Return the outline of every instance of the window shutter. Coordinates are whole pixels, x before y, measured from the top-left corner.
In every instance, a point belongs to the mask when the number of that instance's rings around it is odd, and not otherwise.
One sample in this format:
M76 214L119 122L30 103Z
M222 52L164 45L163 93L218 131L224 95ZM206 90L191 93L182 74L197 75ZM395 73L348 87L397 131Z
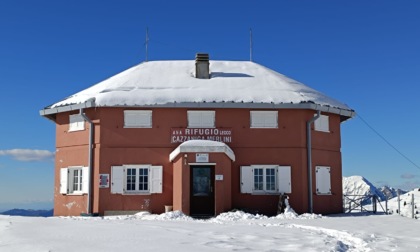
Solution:
M325 115L320 115L320 117L316 120L314 124L315 130L325 132L329 132L329 117Z
M200 114L195 111L189 111L187 112L188 118L188 127L192 127L191 128L195 127L199 127L200 125L201 118Z
M278 191L281 193L291 193L291 167L289 166L278 166L277 170L278 172L278 178L277 176L278 182Z
M278 111L250 111L251 123L250 121L251 127L252 128L278 128Z
M191 128L214 128L215 126L215 111L187 111L188 121L188 127Z
M240 174L241 178L241 183L240 187L241 193L252 193L253 191L253 170L251 166L241 166Z
M122 194L124 191L124 171L123 166L112 166L111 169L111 193L114 194Z
M327 195L331 194L331 184L330 167L321 166L317 166L315 170L316 172L316 193L318 194L322 194Z
M203 127L207 127L214 128L215 126L215 111L203 111L201 115L201 124Z
M78 114L74 114L76 115L70 115L69 118L69 131L75 131L84 130L85 128L84 118L80 115Z
M90 183L89 184L90 178L90 176L89 167L83 167L82 170L82 192L87 194L89 193L89 189Z
M147 128L151 128L152 126L152 111L150 110L127 110L125 111L124 112L124 127L132 127Z
M67 194L68 192L68 168L61 168L60 171L60 193L63 194Z
M162 193L162 179L163 171L162 166L151 166L150 169L150 173L149 173L151 177L150 180L151 183L150 188L150 193Z

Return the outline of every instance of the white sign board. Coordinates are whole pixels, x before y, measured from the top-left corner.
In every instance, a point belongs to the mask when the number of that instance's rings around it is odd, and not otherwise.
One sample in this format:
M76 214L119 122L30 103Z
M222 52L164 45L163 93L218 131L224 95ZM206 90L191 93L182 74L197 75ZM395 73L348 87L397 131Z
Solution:
M99 188L108 188L109 186L109 174L99 174Z
M215 180L218 181L222 181L223 179L223 175L215 175Z
M199 163L208 163L209 161L209 154L207 153L197 153L196 156L196 162Z

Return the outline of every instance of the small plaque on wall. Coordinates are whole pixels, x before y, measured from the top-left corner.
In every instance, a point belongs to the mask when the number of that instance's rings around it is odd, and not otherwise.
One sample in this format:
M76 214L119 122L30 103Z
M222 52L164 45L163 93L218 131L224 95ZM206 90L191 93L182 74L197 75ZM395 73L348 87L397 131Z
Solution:
M215 175L215 180L218 181L222 181L223 179L223 175Z
M208 163L209 161L209 154L207 153L197 153L196 156L196 162L199 163Z
M99 174L99 188L109 188L109 174Z

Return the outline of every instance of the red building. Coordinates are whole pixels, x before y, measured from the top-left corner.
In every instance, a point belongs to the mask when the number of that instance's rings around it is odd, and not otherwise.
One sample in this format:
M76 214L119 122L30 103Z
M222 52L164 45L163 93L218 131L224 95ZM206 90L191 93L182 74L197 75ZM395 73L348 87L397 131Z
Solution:
M143 211L162 213L171 206L189 215L214 215L234 209L241 209L271 215L276 213L280 193L288 193L291 206L297 213L312 212L325 214L342 212L342 179L340 123L356 115L354 111L344 104L298 82L256 63L245 61L210 61L207 54L197 54L195 61L158 61L144 62L41 110L40 114L56 123L56 146L54 215L106 214L122 214Z

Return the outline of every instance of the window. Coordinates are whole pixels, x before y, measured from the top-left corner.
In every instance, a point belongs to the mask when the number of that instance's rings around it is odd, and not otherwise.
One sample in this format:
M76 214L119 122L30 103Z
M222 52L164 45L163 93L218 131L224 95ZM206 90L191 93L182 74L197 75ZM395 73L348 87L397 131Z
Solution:
M275 192L276 190L276 173L275 175L276 169L274 168L254 168L254 185L253 192L258 191Z
M88 167L70 167L66 168L62 168L60 171L60 194L84 194L88 193L89 181L89 171Z
M278 128L278 111L250 111L250 127L253 128Z
M80 131L85 129L85 123L84 119L81 115L77 114L73 115L70 115L69 118L69 132L76 131Z
M111 183L111 193L118 194L147 193L162 193L162 166L140 165L125 165L121 166L112 166Z
M325 115L320 115L320 116L316 121L315 119L314 126L316 131L329 132L329 117Z
M316 193L319 195L331 195L331 182L330 167L324 166L316 166L315 170L316 174Z
M73 180L72 182L73 192L81 192L82 190L82 182L83 174L82 169L72 169L73 175L72 173Z
M191 128L214 128L215 126L215 111L187 111L188 121L188 127Z
M126 191L129 192L147 192L149 191L148 184L149 176L148 171L149 173L149 168L147 167L143 167L145 168L127 168L126 171Z
M152 128L152 111L150 110L125 110L124 113L124 127L127 128Z
M252 165L250 166L241 166L241 193L269 194L276 193L291 193L291 166L265 165Z

